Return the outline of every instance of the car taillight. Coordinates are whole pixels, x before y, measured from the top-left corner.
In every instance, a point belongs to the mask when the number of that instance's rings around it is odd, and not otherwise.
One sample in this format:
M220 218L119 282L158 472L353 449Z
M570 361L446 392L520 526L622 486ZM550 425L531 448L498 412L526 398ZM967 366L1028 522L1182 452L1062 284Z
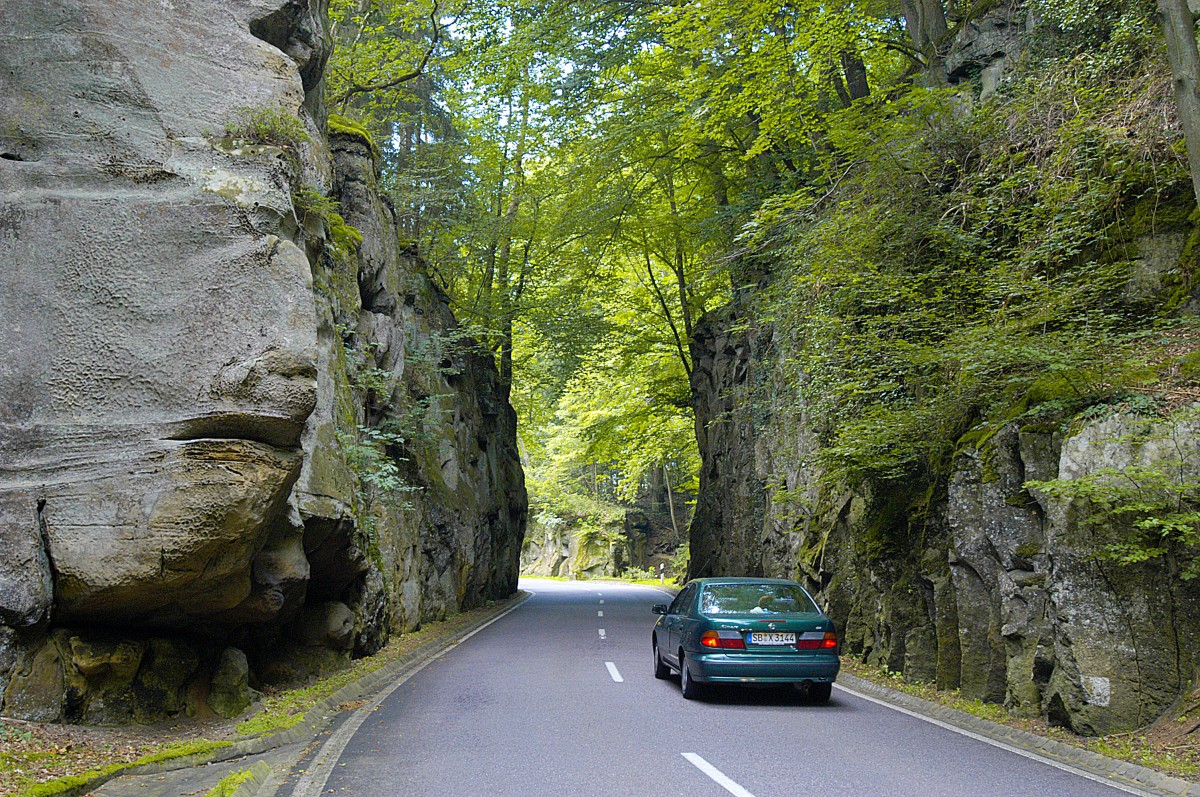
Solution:
M745 650L745 642L740 632L729 630L711 630L703 633L700 640L702 646L710 648Z
M838 645L837 634L832 631L822 633L818 632L807 632L802 634L796 644L797 649L804 650L827 650L836 649Z

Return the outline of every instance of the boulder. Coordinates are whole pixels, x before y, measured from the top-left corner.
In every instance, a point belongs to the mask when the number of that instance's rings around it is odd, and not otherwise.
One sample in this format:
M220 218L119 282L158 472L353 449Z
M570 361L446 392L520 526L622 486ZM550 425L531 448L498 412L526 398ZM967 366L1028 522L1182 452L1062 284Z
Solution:
M13 668L5 695L4 704L5 714L19 719L42 722L53 722L64 718L65 688L62 657L56 645L44 639L37 647L24 647Z
M133 685L135 721L148 723L183 713L192 715L197 709L189 693L189 686L200 668L201 656L193 646L177 639L164 637L157 637L149 640L143 664Z
M966 697L993 702L1006 702L1016 710L1038 714L1042 705L1038 682L1034 680L1036 652L1049 641L1046 586L1050 567L1042 509L1022 487L1027 473L1052 467L1052 462L1032 460L1053 455L1053 448L1022 434L1012 425L1001 428L982 450L967 450L958 460L948 491L949 520L952 533L951 568L962 630L959 641L962 660L961 689Z
M1168 557L1125 566L1096 557L1098 527L1092 523L1092 509L1084 498L1064 499L1038 494L1038 499L1046 508L1053 565L1050 583L1050 613L1053 624L1054 669L1047 692L1047 715L1079 732L1104 734L1149 724L1171 705L1189 684L1200 656L1200 598L1177 574L1187 564ZM1187 480L1200 479L1200 423L1194 411L1185 409L1169 419L1146 419L1120 413L1082 424L1063 441L1057 476L1069 480L1104 472L1162 468Z
M249 665L246 655L238 648L226 648L221 654L212 677L208 698L208 705L217 714L226 718L232 718L241 714L253 702L253 695L249 685Z

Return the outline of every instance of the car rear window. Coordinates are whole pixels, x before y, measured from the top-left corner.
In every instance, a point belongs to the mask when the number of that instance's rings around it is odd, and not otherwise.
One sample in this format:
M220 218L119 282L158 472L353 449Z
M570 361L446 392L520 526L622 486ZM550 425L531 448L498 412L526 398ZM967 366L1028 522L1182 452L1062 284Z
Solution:
M818 609L806 592L796 585L767 583L717 584L706 586L701 596L700 609L703 614L710 615L758 614L787 614L818 613Z

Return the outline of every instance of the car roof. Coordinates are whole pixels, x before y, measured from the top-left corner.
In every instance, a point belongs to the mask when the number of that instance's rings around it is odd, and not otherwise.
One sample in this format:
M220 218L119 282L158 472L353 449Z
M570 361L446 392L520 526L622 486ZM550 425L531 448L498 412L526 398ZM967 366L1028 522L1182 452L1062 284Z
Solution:
M773 578L745 577L707 577L693 580L694 581L689 583L695 583L702 586L713 584L761 583L762 584L783 584L796 585L799 583L791 579Z

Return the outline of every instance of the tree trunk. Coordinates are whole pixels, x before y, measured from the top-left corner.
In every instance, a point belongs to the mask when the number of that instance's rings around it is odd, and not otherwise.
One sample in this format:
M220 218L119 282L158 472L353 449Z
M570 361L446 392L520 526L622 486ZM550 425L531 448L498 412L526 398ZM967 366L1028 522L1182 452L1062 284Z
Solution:
M1184 133L1195 198L1200 202L1200 60L1195 33L1195 18L1188 6L1187 0L1158 0L1158 10L1166 41L1168 58L1172 72L1176 99Z
M667 501L670 513L673 531L675 540L678 541L679 537L679 532L673 498L673 493L670 479L670 475L667 464L664 461L663 468L663 474L668 496Z
M945 11L942 0L905 0L904 5L905 25L916 50L920 53L924 61L925 71L934 85L943 85L947 83L943 62L944 53L942 52L948 33Z
M865 63L857 53L851 50L846 50L841 53L840 60L845 76L846 89L851 101L867 98L870 94Z
M529 93L526 89L523 94L516 149L513 159L513 185L508 205L501 220L496 243L495 274L497 297L493 311L493 323L499 322L497 346L499 354L499 392L505 402L511 397L512 376L513 326L516 309L512 292L510 266L513 229L521 207L524 189L524 162L530 103Z
M831 58L828 69L829 75L829 80L843 108L848 108L851 106L853 99L846 87L842 74L833 63Z

